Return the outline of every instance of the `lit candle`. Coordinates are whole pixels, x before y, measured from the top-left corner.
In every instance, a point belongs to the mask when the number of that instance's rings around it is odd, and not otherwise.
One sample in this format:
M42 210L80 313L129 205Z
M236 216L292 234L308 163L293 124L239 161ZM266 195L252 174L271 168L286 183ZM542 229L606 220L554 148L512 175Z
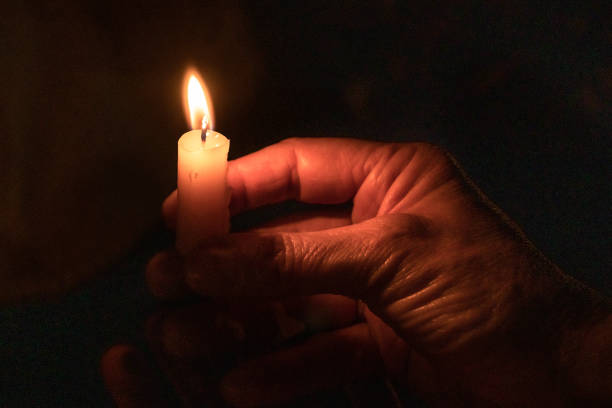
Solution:
M178 199L176 232L177 236L176 244L178 251L184 254L193 249L204 239L225 234L229 231L229 193L227 185L227 159L229 148L229 140L221 134L212 130L213 120L213 111L205 90L195 74L190 74L186 88L190 123L193 130L182 135L178 142L177 185Z

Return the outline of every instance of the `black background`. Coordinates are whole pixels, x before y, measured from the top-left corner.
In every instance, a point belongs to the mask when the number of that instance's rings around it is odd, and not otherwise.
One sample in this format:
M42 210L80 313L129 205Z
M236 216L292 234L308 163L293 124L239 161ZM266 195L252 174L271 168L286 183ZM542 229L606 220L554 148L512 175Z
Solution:
M141 273L147 257L170 241L159 225L159 203L175 186L176 139L186 130L181 98L183 76L188 65L198 69L209 87L216 113L216 128L232 140L230 159L290 136L337 136L399 141L424 140L440 144L453 153L484 192L518 222L536 245L568 273L607 294L612 294L610 232L610 179L612 96L611 28L604 2L557 2L553 5L525 1L487 2L366 1L358 2L310 1L300 2L260 1L92 2L62 1L9 3L2 6L0 47L2 90L0 176L5 192L0 208L3 297L13 304L0 310L0 406L90 406L111 404L102 387L96 362L105 348L117 341L141 342L141 321L156 306L145 291ZM41 292L63 293L72 288L68 294L41 303Z

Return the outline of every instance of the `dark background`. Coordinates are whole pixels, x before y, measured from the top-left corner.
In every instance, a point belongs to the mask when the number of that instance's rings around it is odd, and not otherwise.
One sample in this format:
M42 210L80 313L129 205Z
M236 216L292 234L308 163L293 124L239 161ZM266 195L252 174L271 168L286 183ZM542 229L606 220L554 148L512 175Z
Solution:
M0 202L0 299L5 306L0 312L0 406L109 406L96 365L103 350L117 341L142 342L142 320L155 306L142 284L142 270L148 256L171 241L159 225L159 203L175 186L176 140L187 128L182 109L182 79L188 65L197 68L207 83L216 110L216 128L232 140L230 159L290 136L340 136L399 141L424 140L440 144L453 153L484 192L522 226L534 243L566 272L607 294L612 295L610 228L612 97L612 30L605 2L557 2L551 6L531 1L441 1L330 1L290 2L262 1L88 2L71 1L13 2L2 5L0 28L1 129L0 178L4 192Z

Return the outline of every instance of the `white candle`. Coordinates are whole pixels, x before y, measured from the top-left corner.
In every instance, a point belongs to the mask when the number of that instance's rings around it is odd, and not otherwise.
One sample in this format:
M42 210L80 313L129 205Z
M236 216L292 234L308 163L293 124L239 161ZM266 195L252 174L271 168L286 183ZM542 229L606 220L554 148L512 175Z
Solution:
M178 251L184 254L192 250L202 241L209 238L229 233L229 193L227 185L227 159L229 148L229 140L220 133L207 129L205 141L202 137L202 129L196 129L182 135L178 142L177 181L178 198L177 215L177 237L176 244ZM202 89L194 75L189 80L189 107L192 125L194 128L199 118L205 128L213 121ZM198 89L192 90L194 81L198 84Z

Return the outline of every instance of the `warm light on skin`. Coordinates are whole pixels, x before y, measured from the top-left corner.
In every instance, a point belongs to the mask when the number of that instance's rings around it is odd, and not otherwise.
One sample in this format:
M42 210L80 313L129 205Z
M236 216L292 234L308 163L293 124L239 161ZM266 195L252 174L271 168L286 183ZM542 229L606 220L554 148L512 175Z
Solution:
M206 88L202 81L198 79L198 75L192 72L187 75L188 80L186 85L187 97L185 98L187 102L188 120L192 129L212 129L213 125L213 120L212 105L210 102Z

